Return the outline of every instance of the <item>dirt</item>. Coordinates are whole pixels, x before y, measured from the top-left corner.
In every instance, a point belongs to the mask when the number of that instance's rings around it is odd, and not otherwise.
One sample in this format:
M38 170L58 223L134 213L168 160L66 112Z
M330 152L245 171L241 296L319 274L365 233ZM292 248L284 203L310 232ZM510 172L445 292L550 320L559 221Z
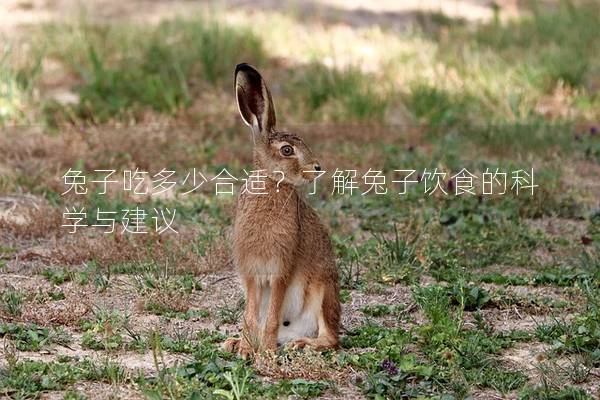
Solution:
M89 398L101 400L124 399L138 400L139 399L147 399L140 390L130 384L113 385L101 382L79 382L74 385L74 389ZM46 400L63 400L65 393L60 391L54 391L42 394L41 399Z

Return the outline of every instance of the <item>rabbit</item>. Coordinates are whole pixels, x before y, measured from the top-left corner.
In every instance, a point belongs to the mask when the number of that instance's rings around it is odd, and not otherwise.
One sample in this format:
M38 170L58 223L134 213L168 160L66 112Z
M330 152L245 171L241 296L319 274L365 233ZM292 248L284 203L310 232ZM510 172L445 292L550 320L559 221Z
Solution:
M233 230L233 260L242 282L246 298L241 338L228 338L223 344L224 350L236 353L245 359L259 351L276 351L279 346L308 347L318 350L336 348L339 343L340 313L339 282L334 253L328 232L313 209L304 200L296 188L313 181L321 167L315 156L299 136L276 129L276 116L270 92L265 81L257 70L244 62L235 67L235 92L239 112L243 120L252 129L254 170L264 174L262 194L241 190L238 199Z

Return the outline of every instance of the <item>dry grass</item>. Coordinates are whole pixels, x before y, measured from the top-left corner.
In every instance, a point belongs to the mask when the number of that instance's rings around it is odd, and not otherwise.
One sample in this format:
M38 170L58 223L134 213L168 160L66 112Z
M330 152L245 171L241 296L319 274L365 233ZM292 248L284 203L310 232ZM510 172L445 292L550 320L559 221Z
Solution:
M62 223L62 213L57 209L53 207L43 205L35 208L28 208L19 214L19 218L12 218L7 215L0 216L0 220L1 234L11 237L16 240L27 240L45 238L49 239L58 237L65 233L61 227Z
M257 354L253 365L257 372L261 375L274 379L303 379L317 381L330 381L338 383L348 382L350 376L352 372L349 368L341 368L336 364L335 360L316 351L309 349L301 350L290 350L284 353L277 353L269 352Z
M70 293L68 297L63 300L45 302L41 304L34 302L29 302L24 305L21 315L17 318L12 319L21 322L35 323L41 325L70 326L76 325L84 316L88 315L93 308L94 301L93 297L94 291L89 291L79 290L78 293Z
M212 245L205 256L199 255L192 245L196 237L194 233L190 232L186 234L175 235L170 238L154 234L148 234L131 237L125 234L116 234L97 236L76 236L70 237L52 251L52 259L56 264L79 265L92 260L97 262L99 266L104 267L126 263L140 263L150 261L158 265L166 266L176 274L190 273L197 275L227 268L229 262L225 247L218 242Z
M132 126L111 126L78 128L74 127L61 127L61 136L49 135L39 130L17 128L9 129L0 136L0 164L31 178L39 177L35 183L43 184L59 193L64 191L61 180L57 179L67 171L82 162L81 166L88 172L96 169L137 167L143 170L154 171L173 166L173 154L178 154L177 166L192 166L201 167L209 161L205 154L206 150L221 133L217 131L208 131L206 125L182 124L176 125L157 122Z
M138 299L136 306L138 310L159 312L167 310L173 312L185 312L189 310L191 306L191 295L180 290L165 290L159 289L157 290L153 290L142 298Z

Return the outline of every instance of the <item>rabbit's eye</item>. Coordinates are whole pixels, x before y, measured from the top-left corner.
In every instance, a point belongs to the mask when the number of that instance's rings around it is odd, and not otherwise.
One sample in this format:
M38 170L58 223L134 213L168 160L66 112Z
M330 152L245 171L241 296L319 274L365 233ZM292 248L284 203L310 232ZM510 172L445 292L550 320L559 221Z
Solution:
M290 156L294 154L294 150L292 146L288 145L285 145L280 148L280 151L283 156Z

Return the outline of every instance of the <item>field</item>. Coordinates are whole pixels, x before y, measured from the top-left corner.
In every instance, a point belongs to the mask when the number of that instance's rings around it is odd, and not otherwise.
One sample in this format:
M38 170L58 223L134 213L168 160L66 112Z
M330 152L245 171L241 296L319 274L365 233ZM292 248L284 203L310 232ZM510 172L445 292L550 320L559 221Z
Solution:
M0 381L0 397L60 399L198 399L307 398L348 399L600 399L600 4L596 1L496 2L461 1L351 2L328 0L309 2L232 1L226 5L178 0L88 1L84 7L73 1L5 1L0 6ZM252 165L252 138L238 115L233 88L233 71L238 62L249 62L261 71L272 89L279 125L304 137L327 173L303 192L329 229L337 258L343 306L341 348L323 353L287 348L246 361L220 350L224 339L239 332L244 299L229 251L236 196L217 191L217 182L238 188ZM356 186L336 187L335 169L347 175L356 170ZM368 184L369 172L387 178L385 187ZM404 192L398 170L414 171Z

